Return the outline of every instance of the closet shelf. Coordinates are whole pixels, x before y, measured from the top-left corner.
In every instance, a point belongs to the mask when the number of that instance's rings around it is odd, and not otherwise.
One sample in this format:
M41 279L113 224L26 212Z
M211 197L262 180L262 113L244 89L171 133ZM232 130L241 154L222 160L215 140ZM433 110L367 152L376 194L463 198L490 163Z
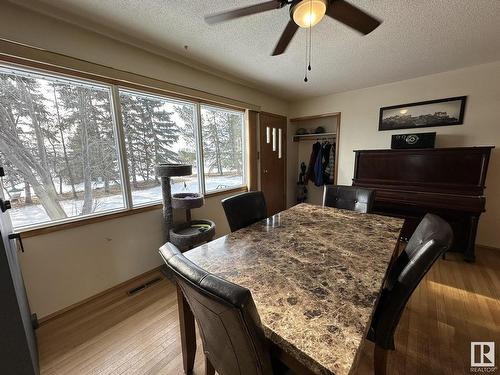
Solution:
M293 136L293 140L294 142L298 142L302 140L318 140L331 139L335 139L336 137L336 133L316 133L312 134L296 135Z

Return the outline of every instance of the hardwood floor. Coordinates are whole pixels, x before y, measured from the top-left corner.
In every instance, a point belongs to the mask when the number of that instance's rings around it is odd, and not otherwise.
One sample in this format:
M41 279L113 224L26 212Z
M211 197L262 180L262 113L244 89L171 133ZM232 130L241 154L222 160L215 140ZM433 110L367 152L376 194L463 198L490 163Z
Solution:
M42 325L37 331L40 354L41 375L58 374L62 375L91 374L181 374L182 363L176 300L176 288L158 272L135 281L133 285L125 285L115 290ZM132 296L127 295L127 290L161 275L163 280ZM202 355L200 351L197 355L197 373L201 374L203 366Z
M182 365L175 288L165 279L134 295L128 296L126 291L156 276L149 275L142 280L135 280L133 285L125 285L45 323L37 330L42 375L109 374L182 374ZM388 365L388 374L447 374L469 374L470 341L495 341L500 346L500 251L480 248L477 253L477 261L473 264L465 263L456 256L450 255L447 260L439 260L434 266L414 293L402 317L396 336L396 351L389 354ZM371 374L373 345L365 341L358 374ZM201 375L205 366L199 342L194 374ZM497 361L500 361L497 348Z

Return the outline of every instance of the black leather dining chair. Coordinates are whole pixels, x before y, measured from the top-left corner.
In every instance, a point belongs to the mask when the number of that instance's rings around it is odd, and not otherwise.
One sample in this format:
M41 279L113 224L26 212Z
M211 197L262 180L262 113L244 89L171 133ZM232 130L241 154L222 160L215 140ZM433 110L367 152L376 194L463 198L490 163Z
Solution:
M407 302L422 279L437 259L450 248L453 238L453 233L449 224L441 218L432 214L427 214L420 223L411 237L403 252L399 255L390 268L372 320L371 327L367 338L375 343L375 374L385 374L387 350L394 350L394 334Z
M232 232L252 224L267 217L267 209L265 199L263 193L260 191L253 191L240 194L226 198L221 201L227 219Z
M333 207L343 209L365 213L371 212L373 205L375 192L373 190L351 186L335 185L325 185L324 189L323 206Z
M282 374L287 371L285 366L276 360L272 361L271 356L261 324L250 290L222 279L202 269L190 261L172 243L167 243L160 248L160 253L168 267L172 270L177 283L189 305L198 324L206 360L206 375L213 375L215 370L220 375L265 375Z

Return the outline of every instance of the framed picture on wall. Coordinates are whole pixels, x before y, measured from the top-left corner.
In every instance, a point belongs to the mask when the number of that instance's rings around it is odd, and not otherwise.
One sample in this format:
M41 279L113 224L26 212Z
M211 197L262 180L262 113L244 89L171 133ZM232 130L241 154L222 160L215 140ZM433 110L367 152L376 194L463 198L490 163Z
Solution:
M379 131L385 130L406 129L441 126L459 125L463 124L465 107L467 96L455 97L435 100L404 104L380 108L379 125Z

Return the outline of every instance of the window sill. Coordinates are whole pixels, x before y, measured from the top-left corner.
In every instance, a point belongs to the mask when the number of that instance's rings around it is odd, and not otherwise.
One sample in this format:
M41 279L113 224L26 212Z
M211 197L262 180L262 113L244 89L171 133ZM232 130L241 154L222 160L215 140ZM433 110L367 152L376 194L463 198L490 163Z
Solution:
M50 224L44 226L31 229L23 229L16 232L21 234L22 239L33 237L59 231L93 224L101 222L151 211L162 209L162 203L155 203L148 205L144 205L132 209L115 212L86 218L62 223ZM246 186L218 191L215 191L205 194L205 198L209 198L231 193L244 192L249 191Z
M205 194L205 197L208 198L216 196L224 195L229 193L246 192L248 191L248 187L246 186L241 186L239 187L231 188L212 191Z

